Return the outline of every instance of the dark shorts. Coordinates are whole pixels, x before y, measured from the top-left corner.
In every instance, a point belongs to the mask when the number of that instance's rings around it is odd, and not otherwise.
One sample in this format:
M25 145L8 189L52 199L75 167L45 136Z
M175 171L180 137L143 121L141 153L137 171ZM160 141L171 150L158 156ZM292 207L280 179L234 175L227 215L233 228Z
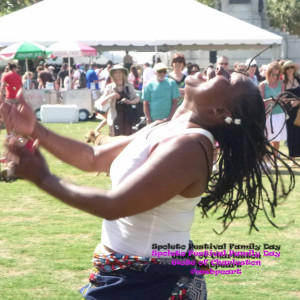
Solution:
M137 271L129 269L121 269L119 270L107 273L102 271L89 280L92 281L80 290L81 293L86 300L119 300L132 300L136 299L151 300L175 300L179 299L200 300L207 300L207 295L206 284L203 275L187 276L172 275L159 272L152 272Z

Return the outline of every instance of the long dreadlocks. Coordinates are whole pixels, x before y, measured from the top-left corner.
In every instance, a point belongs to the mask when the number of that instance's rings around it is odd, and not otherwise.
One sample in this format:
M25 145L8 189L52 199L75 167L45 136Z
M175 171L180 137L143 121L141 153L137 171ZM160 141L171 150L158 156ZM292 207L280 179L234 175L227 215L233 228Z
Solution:
M274 156L273 148L267 139L265 133L265 125L266 119L265 106L258 88L256 93L247 93L247 91L238 99L233 100L235 104L232 110L232 119L241 119L241 124L230 123L222 125L212 129L211 132L219 144L221 153L218 162L219 171L211 176L207 193L198 205L202 208L204 215L212 208L216 211L222 208L223 212L221 218L224 232L237 216L238 208L244 203L246 203L247 209L247 214L250 220L250 232L253 228L258 231L256 224L257 214L261 209L264 212L268 220L273 226L277 227L270 219L268 211L270 210L272 217L275 217L275 210L279 198L285 197L293 190L295 183L295 179L293 171L283 159L284 158L291 159L281 152L281 158ZM287 187L284 183L282 177L282 173L277 166L279 160L287 170L289 177L289 183ZM274 99L276 105L281 105L286 112L287 105L280 99L281 95L278 99ZM266 166L269 162L273 169L272 174Z

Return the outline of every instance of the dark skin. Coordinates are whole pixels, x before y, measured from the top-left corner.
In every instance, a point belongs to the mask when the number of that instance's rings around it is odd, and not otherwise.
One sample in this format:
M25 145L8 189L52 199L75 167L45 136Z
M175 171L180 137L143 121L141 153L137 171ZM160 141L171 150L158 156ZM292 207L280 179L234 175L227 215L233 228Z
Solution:
M208 181L208 173L212 166L213 148L211 143L206 136L198 134L189 134L187 135L177 135L162 140L152 149L149 157L145 163L121 182L118 187L110 191L106 191L95 188L74 185L66 182L50 173L45 161L36 148L31 154L23 148L13 145L9 145L10 152L19 158L19 162L15 164L14 172L16 176L29 180L51 195L72 206L89 213L109 220L141 213L160 205L177 195L188 197L196 197L202 194L206 189ZM17 108L5 103L0 107L0 112L4 117L7 127L22 135L27 135L39 140L39 144L63 161L86 171L108 172L113 161L120 152L134 139L135 135L130 136L112 143L93 148L86 144L60 136L48 130L36 121L30 109L22 99ZM224 118L231 115L229 110L230 98L239 93L243 89L243 85L235 86L234 81L240 81L242 74L230 81L222 73L222 68L217 73L216 77L206 84L200 74L188 77L186 81L186 91L184 103L176 112L168 126L170 132L186 128L201 128L208 129L224 122ZM207 153L208 163L204 151ZM201 143L205 150L201 147Z

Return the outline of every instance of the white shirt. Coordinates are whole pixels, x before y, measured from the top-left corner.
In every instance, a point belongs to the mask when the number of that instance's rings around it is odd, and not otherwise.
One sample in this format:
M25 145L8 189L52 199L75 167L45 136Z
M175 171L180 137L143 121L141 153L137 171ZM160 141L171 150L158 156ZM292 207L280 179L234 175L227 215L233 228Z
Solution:
M146 86L146 84L153 80L154 78L155 80L155 74L154 70L150 67L148 67L144 69L143 74L143 86Z
M194 218L195 208L199 202L201 197L187 198L177 195L166 202L150 210L128 217L120 218L112 221L104 220L102 227L101 243L119 253L130 255L135 255L148 257L152 257L152 244L164 245L169 243L172 245L180 244L187 250L190 237L190 230ZM170 130L170 125L166 123L161 126L155 127L146 132L142 133L133 140L114 161L111 166L110 173L113 189L129 175L146 162L153 147L163 139L174 135L198 133L204 135L214 144L213 136L206 130L198 128L191 128L180 130Z

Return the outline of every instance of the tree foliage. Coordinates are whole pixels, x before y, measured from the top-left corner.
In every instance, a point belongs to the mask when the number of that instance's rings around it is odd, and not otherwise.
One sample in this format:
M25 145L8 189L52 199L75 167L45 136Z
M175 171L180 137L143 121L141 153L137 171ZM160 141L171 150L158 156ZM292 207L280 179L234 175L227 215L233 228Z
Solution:
M267 0L267 13L270 19L270 26L277 27L284 31L287 31L293 33L300 33L300 0Z
M266 7L265 8L270 21L270 25L273 27L277 27L283 31L285 31L296 34L300 34L300 0L265 0ZM211 7L215 7L215 4L222 2L221 0L196 0L203 4L207 5Z
M43 0L1 0L0 3L0 16L3 15L5 15L18 10L26 7L39 2Z
M196 0L199 2L208 6L213 7L214 7L215 0Z

